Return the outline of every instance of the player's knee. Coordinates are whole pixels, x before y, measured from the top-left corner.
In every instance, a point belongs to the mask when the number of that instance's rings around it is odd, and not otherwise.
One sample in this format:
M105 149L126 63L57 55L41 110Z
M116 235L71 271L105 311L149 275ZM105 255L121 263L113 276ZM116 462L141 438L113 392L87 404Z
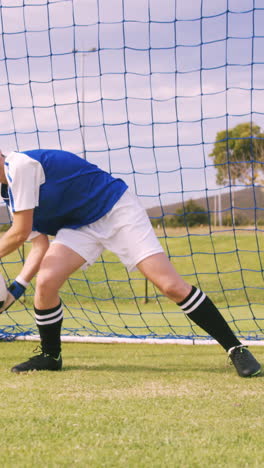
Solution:
M183 281L184 280L178 281L174 281L170 279L167 279L162 285L160 289L163 294L172 300L176 302L181 302L189 293L191 289L191 286Z
M177 286L175 282L170 280L166 280L161 286L161 288L160 288L163 294L168 297L173 299L174 298L178 295Z
M36 293L41 296L47 294L47 292L56 292L57 290L56 280L53 275L48 272L42 272L40 271L37 277L36 284Z

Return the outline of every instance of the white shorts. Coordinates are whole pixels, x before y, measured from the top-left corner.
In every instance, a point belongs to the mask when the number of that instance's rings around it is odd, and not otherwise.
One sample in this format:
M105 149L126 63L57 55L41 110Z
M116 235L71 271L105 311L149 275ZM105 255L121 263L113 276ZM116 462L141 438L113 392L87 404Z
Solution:
M128 191L126 191L110 211L104 216L97 221L86 226L76 229L72 229L64 228L59 230L53 242L62 244L72 249L85 259L85 263L82 268L92 265L102 253L106 249L116 254L129 271L135 270L138 263L149 256L158 253L165 252L155 234L149 219L144 209L141 205L137 197Z

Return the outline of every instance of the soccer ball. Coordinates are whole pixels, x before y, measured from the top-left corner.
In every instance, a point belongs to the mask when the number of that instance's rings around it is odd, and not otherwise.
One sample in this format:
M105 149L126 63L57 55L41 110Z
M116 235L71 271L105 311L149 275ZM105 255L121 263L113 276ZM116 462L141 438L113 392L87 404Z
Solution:
M2 308L7 298L8 292L6 284L4 277L0 274L0 308Z

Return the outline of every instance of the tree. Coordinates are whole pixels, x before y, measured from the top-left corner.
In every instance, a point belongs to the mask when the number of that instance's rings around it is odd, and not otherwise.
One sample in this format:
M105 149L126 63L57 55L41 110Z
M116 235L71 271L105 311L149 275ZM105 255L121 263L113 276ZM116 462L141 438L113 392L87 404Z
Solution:
M238 181L248 185L256 183L262 183L264 180L264 133L261 133L260 126L250 123L243 123L229 130L224 130L217 133L213 151L209 155L213 159L217 172L216 183L221 185L231 182L234 186Z
M208 212L205 211L201 206L191 199L186 202L184 206L176 211L176 215L173 216L174 226L187 226L191 227L197 225L209 225L209 217Z

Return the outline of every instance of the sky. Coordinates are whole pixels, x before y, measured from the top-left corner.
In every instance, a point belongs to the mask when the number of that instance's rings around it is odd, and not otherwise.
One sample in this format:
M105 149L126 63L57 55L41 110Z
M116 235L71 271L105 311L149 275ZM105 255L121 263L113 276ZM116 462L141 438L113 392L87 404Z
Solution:
M0 146L4 152L37 148L59 148L72 151L124 179L139 196L146 207L162 205L218 193L222 188L216 185L216 172L209 154L212 150L217 132L244 122L252 121L264 128L263 104L264 100L264 35L263 31L264 9L262 0L162 0L162 9L160 0L103 0L1 0L0 5L1 22L0 55Z

